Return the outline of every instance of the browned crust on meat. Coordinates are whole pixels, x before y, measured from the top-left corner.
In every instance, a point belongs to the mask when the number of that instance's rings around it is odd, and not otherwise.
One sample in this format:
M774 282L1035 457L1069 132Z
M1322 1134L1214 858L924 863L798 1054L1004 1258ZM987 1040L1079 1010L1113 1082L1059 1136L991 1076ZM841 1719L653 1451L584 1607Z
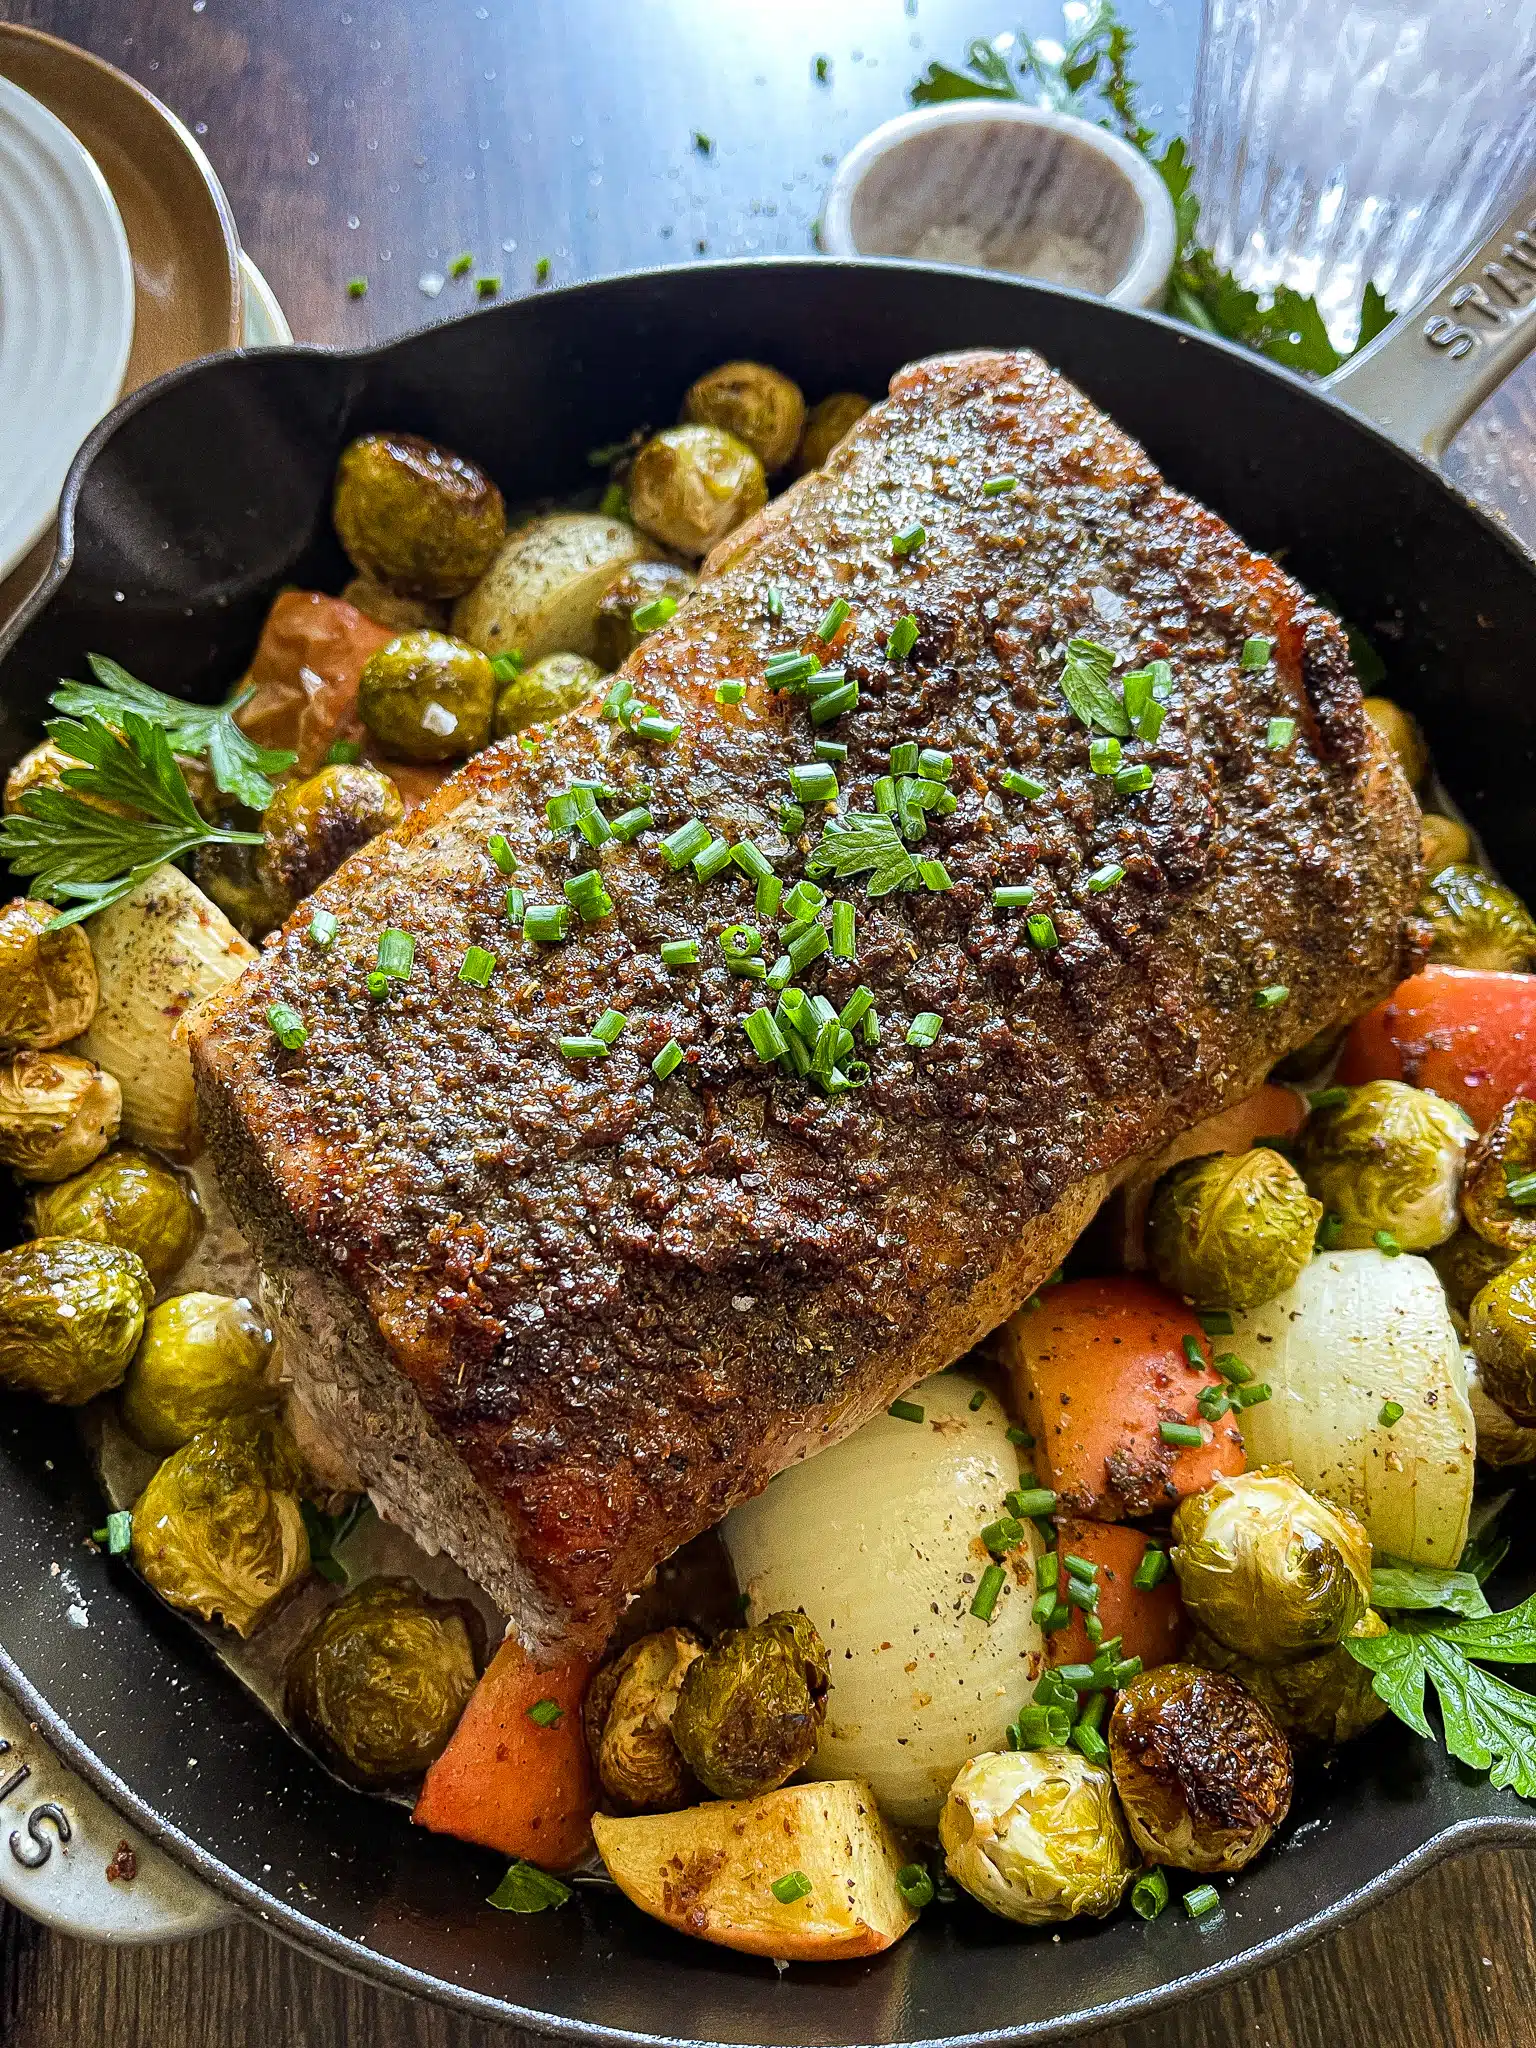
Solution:
M591 1642L652 1564L795 1458L842 1433L997 1323L1042 1279L1125 1163L1252 1088L1284 1053L1372 1003L1398 979L1417 880L1417 812L1403 778L1372 745L1341 629L1279 569L1162 481L1144 454L1067 383L1029 354L982 353L907 368L821 471L786 495L628 666L638 694L684 721L674 748L645 748L595 716L573 717L531 751L510 740L475 759L404 825L348 862L317 895L343 922L328 953L308 946L306 907L193 1034L201 1107L231 1202L267 1259L317 1269L388 1349L556 1610ZM668 871L651 836L601 856L616 912L560 949L526 947L508 924L486 834L507 833L529 901L552 901L588 853L549 844L543 801L583 774L648 797L662 831L696 815L733 840L751 834L792 880L817 829L792 852L772 821L789 763L810 758L804 706L753 688L739 710L713 702L718 680L759 677L766 654L805 638L837 594L853 607L845 664L862 686L843 784L861 810L894 742L916 737L951 749L958 809L929 832L955 887L857 902L858 961L822 962L803 979L840 1005L861 981L875 989L883 1033L867 1088L832 1102L758 1062L739 1026L762 992L723 970L717 932L751 913L750 885L733 871L706 887ZM1126 797L1088 770L1086 736L1060 698L1060 646L1078 632L1173 665L1175 692L1158 742L1125 747L1156 770L1150 792ZM1029 880L1062 939L1046 954L990 902L994 884ZM381 929L416 934L415 974L378 1005L363 990ZM611 1004L631 1019L610 1059L574 1067L554 1047ZM306 1016L308 1046L285 1055L265 1023L278 997ZM921 626L916 655L900 666L882 653L893 623L909 609ZM486 992L455 978L469 943L499 955ZM698 934L704 966L668 973L659 941ZM946 1020L932 1051L907 1050L905 1027L923 1009ZM688 1050L678 1075L657 1085L647 1063L672 1035ZM930 535L918 556L894 560L888 536L917 517ZM1273 667L1243 672L1238 650L1256 632L1275 640ZM1050 785L1034 805L1000 791L1010 765ZM1108 860L1127 870L1119 888L1093 895L1085 877ZM980 481L1005 468L1022 479L1013 495L982 499ZM1265 747L1272 715L1298 720L1294 746ZM767 618L767 585L786 593L782 627ZM1267 1011L1253 997L1274 983L1291 995Z

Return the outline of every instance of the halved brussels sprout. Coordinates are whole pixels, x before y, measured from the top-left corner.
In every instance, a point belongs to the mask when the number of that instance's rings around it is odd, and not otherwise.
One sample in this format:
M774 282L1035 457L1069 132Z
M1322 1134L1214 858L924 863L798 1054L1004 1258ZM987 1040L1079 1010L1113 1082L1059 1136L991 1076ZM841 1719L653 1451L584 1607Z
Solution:
M191 1439L166 1459L135 1504L132 1521L132 1555L138 1570L165 1601L211 1621L220 1618L241 1636L248 1636L274 1601L309 1568L309 1548L300 1503L302 1471L291 1437L268 1417L234 1416Z
M1472 842L1466 828L1457 821L1438 813L1424 812L1421 818L1421 864L1425 874L1434 875L1449 864L1469 862L1472 854Z
M440 633L418 630L401 635L367 659L357 693L359 714L386 754L410 761L438 761L465 758L484 747L491 735L497 685L489 656L468 643Z
M89 1027L98 1004L98 982L89 940L78 923L49 934L47 928L56 913L48 903L18 897L0 908L0 1052L51 1049L79 1035Z
M1109 1770L1066 1747L982 1754L966 1762L953 1782L938 1826L949 1875L986 1908L1008 1919L1034 1926L1063 1921L1082 1914L1102 1918L1116 1909L1139 1863L1120 1815Z
M871 408L871 401L859 394L844 392L829 395L810 409L793 466L797 475L822 467L831 453L861 416Z
M34 1235L67 1237L117 1245L136 1253L144 1262L156 1287L163 1284L189 1258L202 1232L202 1214L193 1182L151 1153L121 1146L69 1179L32 1191L28 1208L29 1225Z
M0 1384L65 1405L79 1405L121 1382L140 1338L154 1290L148 1271L137 1255L120 1247L46 1236L0 1254Z
M802 391L792 380L768 366L752 361L731 361L705 374L689 388L682 407L683 420L723 428L754 451L766 472L772 473L786 466L794 454L806 422L806 407Z
M1290 1808L1294 1765L1287 1739L1267 1710L1234 1677L1178 1662L1137 1675L1119 1693L1108 1725L1113 1779L1132 1836L1149 1861L1206 1873L1239 1871L1261 1851Z
M1393 700L1382 696L1366 696L1362 702L1362 708L1392 749L1408 781L1416 788L1422 780L1428 765L1428 751L1417 721Z
M768 498L762 462L744 441L716 426L692 424L662 430L642 446L629 477L630 508L636 525L659 541L692 558L705 555L727 534L760 511Z
M1469 1318L1471 1340L1484 1392L1517 1422L1536 1426L1536 1251L1518 1257L1484 1286L1474 1299Z
M634 622L636 612L667 598L679 607L696 586L696 577L678 564L658 561L632 563L612 580L597 604L594 632L594 656L605 672L619 668L653 627L637 627Z
M1461 1210L1466 1221L1485 1242L1511 1254L1536 1248L1536 1101L1518 1096L1507 1103L1486 1133L1474 1144L1468 1156L1461 1194Z
M444 631L448 626L448 607L446 603L403 595L369 576L357 574L343 587L340 596L371 620L395 633L418 629Z
M1473 1299L1484 1286L1517 1255L1490 1244L1474 1230L1464 1226L1451 1238L1428 1254L1429 1261L1440 1279L1451 1307L1464 1319L1469 1313Z
M9 1061L0 1061L0 1162L28 1181L57 1182L78 1173L101 1155L119 1134L123 1096L117 1080L86 1058L58 1051L16 1053Z
M30 789L64 789L63 772L87 765L75 757L70 755L54 741L48 739L20 757L7 775L4 792L4 811L9 814L20 809L22 796Z
M542 657L501 686L495 702L494 733L498 738L559 718L587 702L602 681L602 674L597 665L579 654L555 653Z
M1171 1555L1186 1609L1208 1633L1245 1656L1275 1663L1313 1654L1349 1634L1369 1605L1372 1548L1364 1526L1350 1513L1307 1493L1288 1466L1268 1466L1223 1478L1179 1504L1173 1519L1174 1546Z
M1288 1160L1270 1147L1257 1147L1240 1154L1211 1154L1181 1163L1157 1186L1148 1214L1147 1249L1154 1271L1162 1285L1205 1306L1252 1310L1291 1287L1311 1257L1322 1210Z
M1419 905L1419 914L1430 922L1433 933L1429 959L1469 969L1527 972L1536 964L1536 924L1519 896L1475 866L1457 863L1443 866L1428 880Z
M172 1450L232 1415L274 1406L279 1394L271 1370L273 1336L247 1301L200 1291L172 1297L151 1309L123 1389L123 1420L133 1436L149 1449Z
M402 822L404 805L396 782L379 770L359 763L331 764L310 777L281 784L260 821L265 841L259 848L214 847L201 850L195 863L198 883L246 937L259 938L283 923L302 899L310 894L348 857L380 833Z
M1342 1249L1369 1249L1386 1232L1401 1250L1427 1250L1451 1238L1459 1221L1458 1204L1466 1151L1476 1131L1460 1108L1435 1094L1394 1081L1380 1080L1349 1089L1344 1102L1315 1110L1300 1134L1301 1167L1310 1190L1339 1221L1336 1243Z
M692 1773L707 1790L723 1798L745 1798L777 1788L810 1759L825 1717L830 1680L828 1655L816 1628L802 1612L773 1614L749 1628L727 1632L706 1653L689 1663L671 1722L672 1737Z
M343 547L356 569L410 597L449 599L468 589L490 564L505 534L505 511L500 491L475 464L416 435L380 432L358 438L345 449L337 467L332 517Z
M431 1600L406 1579L378 1578L354 1588L330 1608L293 1653L286 1670L285 1710L302 1734L344 1776L373 1788L416 1778L443 1752L477 1682L474 1648L463 1615L452 1605Z
M1351 1740L1379 1722L1389 1710L1373 1691L1371 1672L1356 1661L1342 1641L1318 1654L1285 1664L1267 1664L1240 1655L1201 1630L1196 1630L1187 1649L1189 1662L1236 1677L1263 1706L1295 1745L1334 1746ZM1349 1634L1356 1639L1377 1637L1387 1632L1387 1623L1373 1610L1367 1610Z
M639 1812L675 1811L695 1801L699 1792L672 1737L671 1726L684 1676L706 1648L700 1638L687 1628L670 1627L639 1639L593 1677L584 1704L584 1724L590 1749L604 1792L624 1810Z

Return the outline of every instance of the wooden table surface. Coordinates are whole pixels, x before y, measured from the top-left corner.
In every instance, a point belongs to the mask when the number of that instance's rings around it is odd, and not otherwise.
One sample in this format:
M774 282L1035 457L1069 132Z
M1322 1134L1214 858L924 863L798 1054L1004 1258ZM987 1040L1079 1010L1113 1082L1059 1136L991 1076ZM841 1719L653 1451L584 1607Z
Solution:
M903 109L909 82L933 54L958 59L971 37L1025 22L1039 34L1054 22L1047 0L279 0L0 0L0 14L79 42L138 76L195 129L226 184L247 245L282 299L299 338L352 345L395 334L470 306L467 283L422 290L463 250L508 294L532 290L541 257L553 282L698 256L806 251L831 165L865 130ZM1398 2048L1431 2040L1461 2048L1536 2045L1531 1898L1536 1865L1520 1854L1491 1852L1448 1865L1305 1956L1160 2022L1097 2037L1096 2048ZM0 2043L35 2048L485 2048L510 2036L342 1978L247 1925L181 1948L115 1952L70 1943L0 1910ZM1123 0L1140 45L1136 69L1154 122L1170 130L1185 122L1199 0ZM367 297L348 297L352 277L368 279Z

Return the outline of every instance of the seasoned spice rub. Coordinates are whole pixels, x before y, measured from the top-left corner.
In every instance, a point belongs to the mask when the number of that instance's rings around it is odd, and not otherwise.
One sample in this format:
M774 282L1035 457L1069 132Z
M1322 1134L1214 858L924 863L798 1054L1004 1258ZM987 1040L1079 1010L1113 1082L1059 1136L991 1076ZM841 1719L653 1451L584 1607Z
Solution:
M302 1397L351 1454L382 1507L457 1556L536 1645L598 1641L651 1566L793 1460L833 1440L981 1338L1047 1275L1126 1164L1258 1083L1278 1057L1374 1001L1404 973L1417 873L1417 810L1397 768L1374 742L1338 624L1210 513L1167 487L1141 450L1032 355L977 353L908 367L827 464L725 545L700 590L628 663L634 694L682 726L675 745L642 740L595 711L480 755L400 828L351 859L315 898L341 920L328 950L310 942L308 905L193 1029L200 1107L229 1201L259 1250ZM834 1096L757 1055L742 1022L774 994L726 967L721 930L755 924L772 963L787 914L755 915L753 878L733 863L707 881L670 865L660 840L696 818L728 843L751 838L789 889L805 872L830 812L808 802L803 831L778 811L818 732L848 744L837 773L844 809L872 814L891 748L913 741L950 753L953 811L930 813L916 856L943 862L914 888L871 897L866 875L825 885L856 912L855 958L822 953L794 981L841 1009L862 985L873 992L879 1044L841 1055L859 1087ZM1090 733L1062 696L1065 643L1078 635L1116 650L1109 723L1126 673L1165 660L1172 678L1160 731L1120 738L1120 777L1090 769ZM528 905L562 904L567 879L598 868L613 909L551 946L521 937L488 839L505 834ZM768 657L809 646L858 684L858 706L814 729L805 696L762 686ZM581 777L606 784L609 819L643 803L655 827L601 847L545 824L545 804ZM366 983L387 928L414 935L411 976L370 997ZM612 1008L628 1019L607 1057L572 1061L557 1048ZM285 1052L267 1022L278 999L302 1013L308 1043ZM497 956L488 987L459 978L471 945ZM697 966L664 966L663 941L697 938ZM830 650L813 636L838 597L850 608ZM906 1042L923 1012L943 1018L932 1046ZM886 643L909 612L918 638L902 659ZM674 1038L685 1056L665 1080L650 1065ZM994 890L1024 887L1027 907L995 907ZM715 686L738 680L746 700L719 704Z

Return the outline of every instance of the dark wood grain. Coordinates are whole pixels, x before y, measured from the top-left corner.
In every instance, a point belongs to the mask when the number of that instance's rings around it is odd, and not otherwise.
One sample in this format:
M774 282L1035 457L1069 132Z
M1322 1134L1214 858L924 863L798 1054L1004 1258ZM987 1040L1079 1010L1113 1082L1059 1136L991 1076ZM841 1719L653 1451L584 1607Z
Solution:
M398 333L473 304L468 282L425 296L418 283L466 250L506 294L534 289L537 260L549 257L550 282L709 255L805 252L832 164L861 133L904 108L906 87L932 54L959 57L970 37L1026 22L1040 32L1054 21L1048 0L541 0L0 0L0 14L79 42L138 76L195 129L228 188L246 243L279 292L299 338L354 345ZM1101 2048L1396 2048L1432 2041L1468 2048L1521 2048L1536 2041L1530 1897L1536 1862L1515 1853L1489 1853L1442 1866L1398 1899L1297 1960L1161 2021L1096 2037ZM162 1950L105 1950L68 1942L0 1909L0 2042L26 2048L473 2048L512 2037L341 1977L246 1925L199 1943ZM1140 42L1137 69L1156 120L1179 123L1192 69L1199 0L1123 0ZM348 298L346 279L367 277L367 297ZM829 58L829 82L815 78L816 56Z

